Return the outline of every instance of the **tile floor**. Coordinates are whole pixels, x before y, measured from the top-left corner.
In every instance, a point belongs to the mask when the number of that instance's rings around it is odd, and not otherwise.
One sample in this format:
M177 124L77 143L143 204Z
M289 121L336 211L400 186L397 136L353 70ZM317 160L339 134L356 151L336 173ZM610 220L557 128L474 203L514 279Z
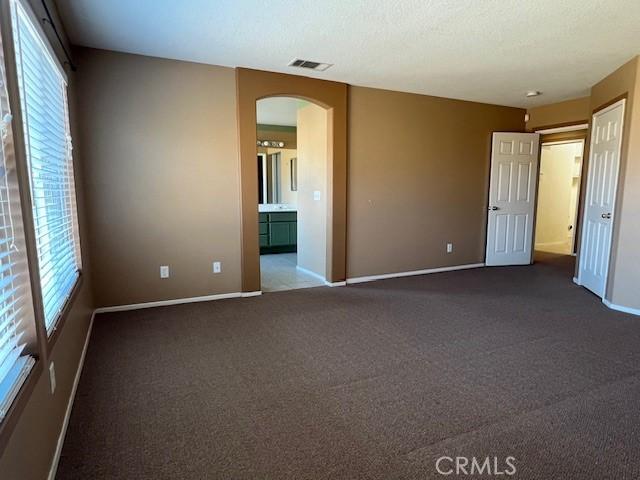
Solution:
M320 279L297 269L297 253L285 253L283 254L268 254L260 256L261 272L261 288L263 292L269 292L321 286L325 284Z

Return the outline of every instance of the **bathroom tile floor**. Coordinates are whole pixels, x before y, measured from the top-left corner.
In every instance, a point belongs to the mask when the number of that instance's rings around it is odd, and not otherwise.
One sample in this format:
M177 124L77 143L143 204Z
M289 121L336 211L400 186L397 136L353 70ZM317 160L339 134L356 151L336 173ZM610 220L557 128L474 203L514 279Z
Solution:
M260 256L261 276L261 288L263 292L268 292L323 286L324 282L318 278L296 268L297 264L297 253L284 253L282 254L266 254Z

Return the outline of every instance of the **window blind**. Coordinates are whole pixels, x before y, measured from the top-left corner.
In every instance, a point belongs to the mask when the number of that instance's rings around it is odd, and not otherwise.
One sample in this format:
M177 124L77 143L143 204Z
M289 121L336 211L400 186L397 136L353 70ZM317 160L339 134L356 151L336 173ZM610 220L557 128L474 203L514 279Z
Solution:
M3 50L0 37L0 137L1 142L0 155L0 421L4 418L15 397L35 362L33 358L25 352L29 327L33 326L33 312L29 287L29 277L24 256L16 245L20 243L16 237L17 226L21 222L20 207L12 146L11 119L7 92Z
M29 170L35 235L44 318L48 334L52 332L60 313L71 293L79 274L80 258L70 132L68 117L66 80L60 68L21 2L14 0L12 4L13 24L17 69L25 136L25 143Z

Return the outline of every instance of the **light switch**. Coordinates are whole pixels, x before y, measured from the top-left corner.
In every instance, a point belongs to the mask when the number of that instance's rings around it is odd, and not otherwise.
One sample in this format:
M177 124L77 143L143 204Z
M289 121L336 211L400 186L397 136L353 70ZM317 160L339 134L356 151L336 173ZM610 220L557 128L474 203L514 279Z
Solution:
M313 197L315 201L320 201L321 197L321 192L319 191L314 191L313 196Z
M453 251L453 244L451 243L447 243L447 245L446 249L447 253L452 253Z
M213 273L220 273L221 271L221 262L217 261L215 262L213 262Z

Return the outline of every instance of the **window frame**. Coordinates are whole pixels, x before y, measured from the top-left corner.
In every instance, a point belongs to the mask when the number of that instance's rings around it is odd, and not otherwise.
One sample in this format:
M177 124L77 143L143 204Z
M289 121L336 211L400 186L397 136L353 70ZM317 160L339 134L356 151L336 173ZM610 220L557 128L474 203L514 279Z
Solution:
M82 242L80 232L77 196L78 189L75 156L71 155L71 162L73 170L73 183L75 199L75 210L73 214L76 221L77 243L74 247L77 253L78 275L48 332L45 317L40 275L39 258L35 237L35 224L33 216L33 204L31 186L31 177L27 137L24 125L24 115L16 57L14 16L19 15L13 9L21 7L39 38L40 42L64 81L64 103L66 122L68 135L73 138L71 128L69 97L69 78L30 4L25 0L0 0L8 5L10 32L10 51L11 75L7 66L8 87L13 83L15 101L10 91L10 100L12 104L18 105L17 112L14 116L14 143L20 144L16 150L16 162L20 164L26 174L26 183L20 182L21 197L29 197L28 200L21 198L27 248L34 255L28 257L37 327L43 326L44 340L38 337L39 343L44 343L47 357L49 356L69 315L69 311L74 303L83 283ZM30 210L26 216L25 210Z
M48 382L45 365L49 364L53 348L66 322L70 310L75 303L84 281L82 248L83 238L79 219L80 213L76 204L79 267L76 282L59 314L51 334L47 334L42 303L39 273L38 255L36 247L31 194L30 175L26 149L22 107L19 86L13 30L12 2L19 2L29 17L43 44L61 72L68 88L69 79L51 43L53 41L45 33L33 10L27 0L0 0L0 32L5 63L6 82L13 119L12 124L12 134L18 190L23 231L25 252L33 306L35 337L31 348L35 357L35 363L14 399L5 416L0 423L0 455L4 451L34 391L41 382ZM72 156L74 171L73 181L77 200L79 188L77 177L76 158ZM72 119L67 87L67 120L71 134Z

